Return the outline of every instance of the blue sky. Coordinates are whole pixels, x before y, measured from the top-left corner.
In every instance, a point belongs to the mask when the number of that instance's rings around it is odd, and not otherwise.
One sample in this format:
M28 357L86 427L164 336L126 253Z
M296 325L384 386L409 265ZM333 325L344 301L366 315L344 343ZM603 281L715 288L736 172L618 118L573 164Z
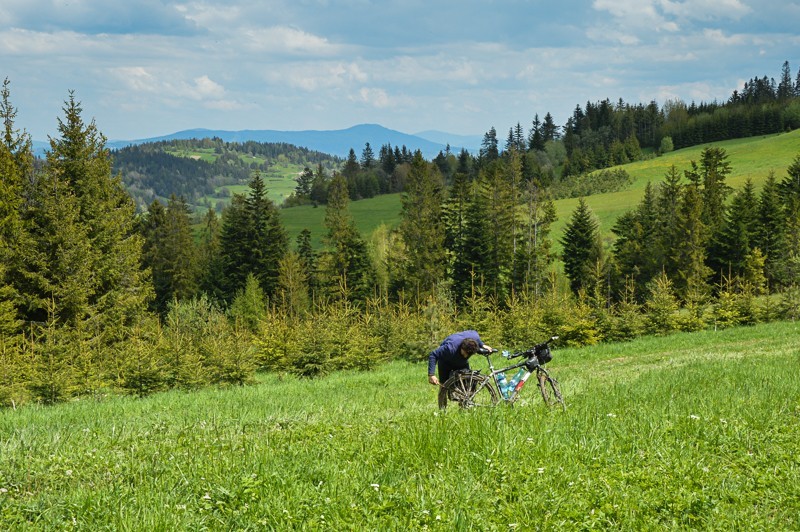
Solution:
M245 0L172 2L164 0L3 0L0 6L0 76L10 79L12 104L18 109L17 125L39 140L55 134L64 100L73 89L87 120L94 118L100 130L111 140L147 138L190 128L305 130L343 129L360 123L377 123L409 134L432 129L463 135L480 135L494 126L502 136L519 121L527 131L535 114L550 113L561 126L578 103L621 98L632 103L723 100L753 76L779 77L783 62L789 60L794 80L800 63L800 2L768 0L563 0L558 2L514 0L404 0L398 3L373 0Z

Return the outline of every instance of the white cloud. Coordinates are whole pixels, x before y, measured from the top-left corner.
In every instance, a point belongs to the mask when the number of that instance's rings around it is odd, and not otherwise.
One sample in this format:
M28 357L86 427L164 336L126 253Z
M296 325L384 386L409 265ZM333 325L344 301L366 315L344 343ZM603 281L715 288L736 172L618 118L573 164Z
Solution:
M675 2L668 0L659 0L659 4L665 13L687 19L701 20L704 21L716 19L720 19L739 20L744 16L752 12L751 8L740 0L694 0L682 2Z
M358 95L358 100L373 107L380 108L385 108L390 106L391 102L389 97L385 90L378 88L365 88L360 88Z
M191 90L197 95L198 99L216 98L220 98L225 95L225 90L222 86L210 79L207 75L203 75L194 79L194 84Z
M332 55L338 52L338 47L330 44L325 38L314 35L295 28L283 27L270 27L268 28L257 28L244 30L242 33L245 39L243 44L249 51L256 52L318 55Z

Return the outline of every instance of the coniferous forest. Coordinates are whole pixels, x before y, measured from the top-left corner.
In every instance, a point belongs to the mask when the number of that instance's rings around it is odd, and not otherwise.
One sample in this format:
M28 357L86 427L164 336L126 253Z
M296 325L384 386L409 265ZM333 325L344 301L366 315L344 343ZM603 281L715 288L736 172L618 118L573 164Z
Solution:
M772 175L758 191L751 181L735 190L725 181L733 169L725 149L711 145L685 168L672 167L659 182L648 186L639 204L614 222L612 243L602 241L597 221L583 197L628 186L631 177L616 165L707 142L790 131L800 127L800 72L794 81L786 62L778 81L755 77L723 103L612 104L609 100L577 107L563 127L555 125L549 112L527 132L517 123L502 146L493 127L478 154L445 152L430 161L404 148L382 146L376 156L368 144L358 159L354 151L334 169L321 154L302 153L304 160L318 162L298 178L294 196L281 207L269 199L261 168L228 163L231 179L247 181L247 192L235 195L222 211L195 212L187 197L187 168L165 158L161 169L175 179L161 183L146 210L138 209L131 193L131 156L115 158L94 121L87 121L76 95L69 93L44 161L34 157L30 138L17 123L9 80L4 81L0 109L4 123L0 155L0 406L14 406L28 402L54 403L80 396L123 392L143 396L163 389L247 384L259 369L314 377L339 369L367 369L390 359L422 360L443 336L459 328L473 328L500 344L522 347L556 333L567 346L800 317L800 147L785 175ZM353 200L402 191L400 224L368 235L360 234L348 207ZM314 246L308 229L292 241L281 221L281 208L306 203L326 205L322 246ZM557 243L551 229L556 219L555 199L581 197ZM221 174L210 166L203 170L205 187Z

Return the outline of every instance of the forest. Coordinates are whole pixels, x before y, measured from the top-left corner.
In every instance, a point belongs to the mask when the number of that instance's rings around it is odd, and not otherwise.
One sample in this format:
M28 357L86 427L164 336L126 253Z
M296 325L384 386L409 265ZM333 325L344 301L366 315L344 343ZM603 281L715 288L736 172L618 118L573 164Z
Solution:
M780 132L800 126L793 120L800 101L800 77L792 84L786 63L780 84L752 81L726 105L683 106L672 101L649 126L632 118L649 107L590 105L570 119L561 134L548 117L526 137L518 125L501 151L492 128L479 155L443 153L429 162L420 153L383 146L376 157L368 144L358 161L353 149L339 171L327 172L321 161L298 179L293 203L320 201L326 205L321 248L313 246L309 230L291 242L281 222L279 206L268 198L260 168L247 168L247 193L234 195L220 215L212 207L198 218L183 195L172 191L166 201L155 199L139 213L95 122L84 120L79 100L70 92L45 161L34 160L29 136L16 126L9 80L4 82L0 107L5 125L0 157L0 404L12 407L29 402L54 403L78 397L122 392L143 396L163 389L247 384L260 369L312 377L340 369L368 369L392 359L422 360L448 330L470 326L508 346L524 345L533 339L557 333L565 346L800 317L800 152L784 175L772 175L758 193L750 182L736 191L725 182L732 169L725 149L709 145L685 168L672 167L659 183L649 186L640 204L615 222L613 243L606 243L583 196L627 185L625 170L585 173L645 156L642 148L668 151L708 134L731 138L738 110L762 125ZM400 224L368 235L360 234L348 209L351 200L387 191L402 191ZM558 243L551 236L555 196L581 197Z
M247 184L253 171L268 174L277 161L313 168L319 165L329 171L341 166L340 158L283 143L260 143L251 141L240 143L225 142L218 138L203 139L177 140L143 143L115 150L112 155L114 173L120 173L125 188L133 198L139 211L143 211L156 199L165 202L173 194L186 200L189 204L199 205L204 197L221 197L219 190L227 185ZM181 153L211 153L207 160L198 155L186 156Z

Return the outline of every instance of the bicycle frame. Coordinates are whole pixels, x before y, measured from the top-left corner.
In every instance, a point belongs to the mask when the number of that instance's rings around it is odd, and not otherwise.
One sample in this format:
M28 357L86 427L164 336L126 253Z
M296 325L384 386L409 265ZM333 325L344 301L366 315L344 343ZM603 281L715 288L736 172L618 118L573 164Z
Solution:
M519 396L520 392L533 372L526 368L525 372L522 376L519 381L506 397L501 388L497 377L499 374L518 369L527 365L527 361L525 360L501 369L495 369L492 363L490 354L484 354L490 370L489 376L492 380L501 400L508 402L515 402ZM535 371L546 371L541 366L537 364Z

